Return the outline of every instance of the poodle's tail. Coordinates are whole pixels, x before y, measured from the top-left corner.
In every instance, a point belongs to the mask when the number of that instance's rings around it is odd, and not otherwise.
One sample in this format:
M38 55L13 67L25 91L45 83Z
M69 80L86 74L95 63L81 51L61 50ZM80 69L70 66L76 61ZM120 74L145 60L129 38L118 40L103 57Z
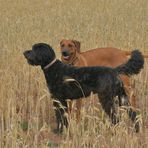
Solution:
M124 74L129 76L131 75L138 74L140 72L144 65L144 58L140 51L139 50L135 50L131 52L131 57L127 62L127 63L117 66L115 69L119 74Z
M132 51L124 51L127 56L131 56ZM148 58L148 54L147 53L143 53L143 57L146 58Z

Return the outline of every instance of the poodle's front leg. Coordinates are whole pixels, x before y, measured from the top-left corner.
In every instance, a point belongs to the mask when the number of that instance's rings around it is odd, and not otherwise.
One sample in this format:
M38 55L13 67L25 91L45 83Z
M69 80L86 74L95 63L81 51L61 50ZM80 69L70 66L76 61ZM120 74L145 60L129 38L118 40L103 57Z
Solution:
M67 102L65 100L61 101L55 100L54 99L53 104L55 108L55 112L57 123L57 128L53 131L56 133L62 133L63 131L64 125L67 129L68 126L68 122L67 118L65 114L66 114L68 110L67 107Z

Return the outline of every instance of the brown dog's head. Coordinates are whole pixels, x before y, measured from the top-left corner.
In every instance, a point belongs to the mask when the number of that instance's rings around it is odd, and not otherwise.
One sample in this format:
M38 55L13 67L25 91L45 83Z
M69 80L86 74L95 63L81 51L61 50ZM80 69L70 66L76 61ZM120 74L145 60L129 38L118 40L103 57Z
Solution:
M63 62L68 63L73 62L71 61L75 58L76 54L76 53L80 53L80 42L75 40L69 40L63 39L60 43L61 52L62 56L61 58Z

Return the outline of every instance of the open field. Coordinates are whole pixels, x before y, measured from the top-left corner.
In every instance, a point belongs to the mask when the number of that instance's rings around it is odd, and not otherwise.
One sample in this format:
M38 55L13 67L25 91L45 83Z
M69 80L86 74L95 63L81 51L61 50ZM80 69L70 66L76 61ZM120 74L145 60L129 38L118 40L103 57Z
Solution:
M52 133L55 123L52 103L50 99L50 95L47 89L42 71L39 67L32 67L27 64L22 54L24 50L31 48L32 44L39 42L47 42L53 46L58 57L60 57L59 46L59 42L64 38L75 39L81 41L83 51L91 48L111 46L126 50L139 49L143 52L148 52L148 0L60 0L13 0L0 0L0 148L44 148L48 147L69 148L148 148L148 58L145 62L145 66L143 71L132 79L136 89L138 109L141 113L140 120L142 120L142 131L138 134L131 132L132 125L126 120L127 118L123 113L124 119L117 127L112 127L108 119L104 114L99 104L97 104L100 108L96 108L96 99L93 95L87 99L82 111L82 121L78 125L73 118L70 122L69 132L64 132L63 136L58 136Z

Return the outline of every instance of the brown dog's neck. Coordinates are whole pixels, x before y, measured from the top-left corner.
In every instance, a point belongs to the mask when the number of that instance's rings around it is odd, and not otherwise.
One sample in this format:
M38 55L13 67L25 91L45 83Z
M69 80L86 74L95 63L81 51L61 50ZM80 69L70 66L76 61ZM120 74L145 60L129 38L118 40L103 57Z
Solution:
M81 61L83 63L82 66L88 66L87 62L84 56L80 53L76 53L75 57L73 58L71 62L69 62L70 65L74 65L75 66Z
M69 62L70 65L74 65L78 62L79 58L80 57L76 56L71 60L73 61Z

